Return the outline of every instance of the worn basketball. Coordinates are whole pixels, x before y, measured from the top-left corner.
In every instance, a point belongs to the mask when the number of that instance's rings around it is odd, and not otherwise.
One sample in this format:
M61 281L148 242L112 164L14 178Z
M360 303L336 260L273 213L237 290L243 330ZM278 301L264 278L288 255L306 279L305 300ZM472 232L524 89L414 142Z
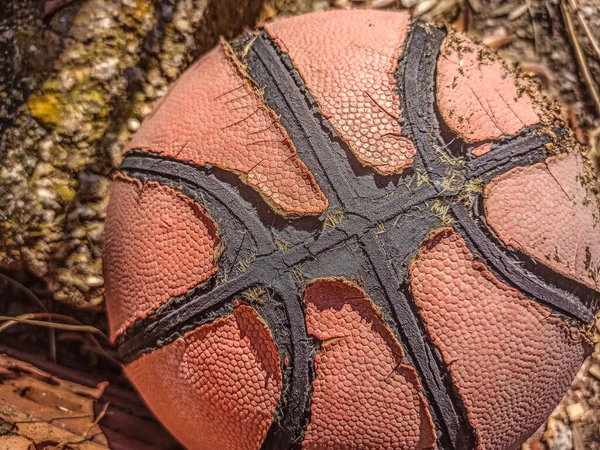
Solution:
M514 449L539 428L564 394L592 346L586 334L596 309L600 260L599 210L591 166L558 116L531 86L487 49L459 34L412 20L406 12L335 11L279 20L230 43L222 42L185 72L146 119L124 152L124 160L114 179L105 231L104 268L111 337L118 343L126 374L159 419L189 449Z

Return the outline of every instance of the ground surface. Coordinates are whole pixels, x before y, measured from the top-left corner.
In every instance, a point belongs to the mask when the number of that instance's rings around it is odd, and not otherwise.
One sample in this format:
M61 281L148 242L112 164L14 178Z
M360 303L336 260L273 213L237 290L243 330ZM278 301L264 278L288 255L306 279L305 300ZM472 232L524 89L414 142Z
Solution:
M336 7L409 8L426 19L449 23L494 47L509 61L520 63L521 70L539 80L548 96L559 101L562 115L571 123L580 142L587 142L592 131L600 125L600 111L592 91L600 83L600 56L596 53L573 9L571 14L574 32L591 74L586 78L580 70L559 0L375 0L371 1L329 0L267 0L261 8L260 1L244 0L233 9L226 1L158 0L151 3L139 0L85 0L40 2L0 0L0 54L0 203L0 265L3 273L24 284L49 310L64 313L105 330L100 245L111 172L120 162L120 149L189 62L215 43L218 34L232 35L244 25L281 16ZM556 409L540 441L549 449L600 449L600 346L597 350L582 369L562 404ZM49 357L73 365L74 354L79 369L99 372L114 384L125 386L116 365L108 362L113 350L101 341L102 352L89 338L70 331L58 331L51 339L22 325L2 334L15 347L41 346L44 350L56 337L56 349L50 344ZM8 279L0 278L0 313L9 315L43 311L33 296ZM596 0L579 0L579 13L594 35L600 37L600 6ZM539 448L540 443L532 441L531 448Z

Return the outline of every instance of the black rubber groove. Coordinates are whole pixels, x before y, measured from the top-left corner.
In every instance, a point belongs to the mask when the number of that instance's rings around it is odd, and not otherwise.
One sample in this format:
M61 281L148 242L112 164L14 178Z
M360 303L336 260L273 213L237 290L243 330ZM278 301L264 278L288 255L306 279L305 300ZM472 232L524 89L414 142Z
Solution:
M526 128L516 136L499 140L493 142L491 150L487 153L472 160L466 163L468 178L477 178L484 175L489 172L493 172L493 176L495 177L518 166L529 166L537 162L542 162L550 155L546 149L546 145L552 143L552 137L542 131L542 127L539 124ZM563 130L557 129L555 131L560 138L563 134Z
M548 269L532 260L527 261L526 255L522 254L515 258L516 251L508 251L492 237L491 232L486 234L483 230L469 214L464 204L452 204L451 209L459 224L455 227L466 241L471 250L481 255L483 260L503 278L508 280L508 284L518 287L518 289L536 299L547 306L552 310L585 323L591 322L594 316L591 308L596 295L591 289ZM547 275L543 277L537 277L538 270ZM546 281L552 279L552 284Z

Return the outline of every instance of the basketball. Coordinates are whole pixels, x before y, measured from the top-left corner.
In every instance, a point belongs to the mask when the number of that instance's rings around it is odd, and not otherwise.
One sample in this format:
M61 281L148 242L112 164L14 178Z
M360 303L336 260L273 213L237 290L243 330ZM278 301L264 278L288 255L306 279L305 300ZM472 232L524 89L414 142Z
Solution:
M104 237L104 273L111 339L118 344L126 374L155 415L184 446L191 449L516 449L544 423L567 389L592 347L588 334L596 312L600 273L600 213L591 164L557 113L529 81L521 77L484 46L456 32L414 20L405 12L351 10L309 14L279 20L219 45L192 65L162 98L124 150L124 159L114 178Z

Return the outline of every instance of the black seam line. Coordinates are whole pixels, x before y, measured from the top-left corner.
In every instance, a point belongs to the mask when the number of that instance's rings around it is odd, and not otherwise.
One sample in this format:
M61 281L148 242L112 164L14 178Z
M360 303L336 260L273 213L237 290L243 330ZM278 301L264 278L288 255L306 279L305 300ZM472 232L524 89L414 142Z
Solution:
M541 267L533 261L529 261L529 266L534 266L532 270L528 270L525 266L527 262L523 254L517 260L513 255L518 252L512 251L512 255L503 250L502 246L492 240L488 235L492 235L491 231L485 232L482 225L477 225L475 220L470 216L465 206L460 204L452 204L451 209L459 224L457 230L467 242L471 248L477 249L487 263L510 282L506 284L514 286L552 309L578 321L581 326L590 323L594 316L592 309L583 305L580 299L586 299L586 303L592 304L597 295L592 289L580 283L570 280L552 270L554 285L547 283L536 275L536 266Z
M299 289L293 282L290 275L286 274L275 281L269 286L261 285L269 294L261 300L249 302L267 324L277 345L280 361L280 366L283 378L283 384L279 401L275 409L273 420L262 445L262 450L273 450L293 447L294 440L303 433L305 413L309 407L310 397L309 393L313 375L310 365L310 357L309 338L307 334Z
M541 162L552 155L546 150L545 145L553 142L553 137L542 131L544 125L538 124L526 128L517 135L494 147L486 154L469 161L466 165L466 174L468 178L477 178L491 172L496 176L512 169L517 166L530 165L535 162ZM553 128L554 134L560 137L566 135L565 131L559 128Z
M458 400L452 389L451 380L442 374L447 370L445 363L435 356L434 346L424 338L424 333L420 328L424 326L422 320L409 300L400 289L400 282L394 274L378 241L372 236L364 236L359 241L370 262L379 281L390 303L402 337L403 346L409 354L422 383L425 394L429 401L427 406L434 409L435 415L443 424L443 429L438 430L438 448L468 449L472 447L471 431L462 412L457 406Z
M433 99L435 84L429 85L435 78L435 70L439 45L444 36L442 30L435 30L423 24L417 24L406 54L416 54L417 64L409 65L405 64L405 73L399 83L404 83L404 92L416 93L405 97L406 107L402 110L408 117L407 123L411 126L416 146L425 163L435 188L441 193L447 190L442 181L448 167L441 163L432 149L439 148L442 139L433 104ZM476 243L487 250L485 255L498 262L495 268L504 278L512 281L512 285L528 293L537 293L534 297L546 306L551 306L555 312L562 312L584 323L593 313L581 303L581 299L542 280L524 266L523 258L499 241L492 242L478 227L473 218L466 212L462 214L459 206L452 204L451 208L462 228L469 231L472 237L485 240ZM520 156L526 158L530 155L549 156L543 151L534 151L529 147L532 152ZM552 274L553 279L559 280L565 278L549 268L548 272ZM421 76L421 66L428 66L429 79L425 76ZM515 163L511 161L498 169L510 170ZM580 292L586 292L587 288L580 283L576 283ZM460 173L463 169L459 167L452 169ZM518 267L521 276L514 276ZM511 255L513 261L510 263L507 255ZM512 157L519 162L519 157ZM557 130L557 134L565 133ZM493 175L499 175L497 170Z
M304 312L301 303L302 296L299 287L293 281L292 276L288 273L273 283L270 287L281 300L286 312L290 333L292 354L289 362L291 366L288 383L282 390L276 417L269 429L261 447L262 450L275 450L292 448L302 441L308 420L307 416L312 398L310 394L314 375L311 365L312 361L310 350L309 339L306 328Z
M192 288L189 293L171 300L157 310L157 314L145 319L139 319L126 331L121 340L120 351L122 357L129 361L137 358L146 349L154 349L156 341L166 342L164 337L174 332L173 328L177 322L184 322L190 320L192 314L198 314L228 300L232 295L243 290L262 280L250 277L245 283L238 285L238 279L244 279L254 272L257 266L263 266L275 273L286 271L308 259L312 259L321 253L352 238L367 233L378 225L366 222L358 216L347 215L336 228L321 232L315 241L294 246L284 253L277 251L266 251L258 256L248 271L231 280L238 288L233 291L225 286L229 284L217 286L212 292L204 293L202 289ZM133 177L148 180L167 178L174 184L184 181L200 193L215 197L228 192L229 208L245 223L256 223L255 227L266 237L264 230L265 226L240 204L239 195L224 186L211 174L206 172L201 168L177 161L164 160L154 155L135 155L129 154L123 161L121 169ZM381 217L381 222L386 222L438 196L432 188L422 189L421 195L414 194L412 201L401 204L397 203L389 207L386 215ZM254 238L258 240L261 236L255 232ZM188 302L183 300L186 296L191 297ZM269 276L265 275L264 280L269 281Z
M193 167L187 164L165 159L156 154L139 152L134 150L125 157L119 169L135 176L135 173L146 175L153 174L169 178L175 181L191 181L202 192L209 195L216 201L220 203L236 218L241 222L250 233L256 243L258 255L270 254L277 250L270 235L261 223L256 215L244 208L239 195L232 187L225 184L199 167ZM172 175L174 171L178 172L176 177Z
M442 181L449 166L441 163L435 153L436 148L443 148L440 125L436 118L435 107L436 103L435 94L436 90L435 77L437 61L442 42L446 35L445 31L417 21L407 37L404 50L400 58L396 75L397 88L400 95L404 128L410 135L430 177L435 190L439 193L445 191ZM427 388L432 390L433 401L429 408L439 408L443 422L438 430L438 436L447 436L448 444L441 448L451 448L458 450L476 447L477 437L468 419L467 413L455 385L450 383L446 392L440 390L444 385L442 380L433 383L421 375L423 381L427 380ZM439 348L429 340L428 351L439 355ZM441 375L439 367L446 368L442 371L448 374L449 368L442 360L437 360L439 365L437 375ZM434 364L426 365L425 370L432 370Z
M389 182L402 175L379 175L374 168L360 163L346 141L340 137L327 118L322 114L318 103L311 94L289 56L281 50L267 32L263 30L258 36L253 37L251 46L247 47L245 43L248 38L243 38L232 45L236 49L246 68L248 78L263 90L263 100L280 118L281 125L285 128L296 149L298 155L316 179L326 181L327 186L321 186L328 194L337 197L346 212L371 221L375 217L385 216L397 199L388 200L368 208L365 201L361 201L363 192L356 185L359 178L364 175L373 183L371 176ZM374 185L363 187L371 193L381 195L381 190ZM378 200L377 195L371 200Z
M135 360L142 354L164 345L181 335L184 330L180 325L190 321L193 317L210 311L256 283L269 281L268 269L272 273L283 272L307 260L313 259L327 250L353 238L353 236L370 232L376 225L365 225L364 221L349 216L336 228L323 233L315 241L297 245L284 253L277 252L265 253L257 258L257 262L263 262L265 269L257 270L265 275L259 278L252 276L247 272L231 280L236 289L230 289L231 285L219 285L211 292L205 292L213 286L192 288L187 294L173 299L156 310L152 316L137 321L129 328L121 339L120 353L125 361ZM189 189L213 198L218 197L223 192L221 183L199 167L193 167L181 162L162 160L154 155L128 155L120 168L133 177L149 181L158 181L164 184L166 179L175 188L183 182L189 183ZM436 196L431 190L422 190L427 196L415 195L412 201L392 208L382 220L386 221L403 214ZM241 221L251 216L243 207L232 202L240 202L239 195L232 193L227 203ZM248 272L257 271L254 264ZM216 191L208 190L212 187L218 187Z
M282 53L266 32L262 31L253 41L243 57L249 79L265 91L264 95L266 104L282 117L282 121L288 118L286 128L300 158L314 175L328 184L328 193L337 196L343 207L348 208L354 201L353 195L348 195L348 192L355 193L351 185L335 161L336 149L319 122L322 117L315 115L314 111L316 103L298 77L293 77L293 65L287 56ZM292 127L300 132L292 134Z
M257 283L267 284L274 278L273 274L282 274L306 260L313 259L319 254L344 242L365 234L375 228L378 224L366 224L361 217L348 216L334 229L322 232L314 242L296 245L284 253L277 251L262 255L255 260L247 271L210 291L196 287L182 296L172 299L166 304L157 309L156 313L146 319L138 319L124 334L120 340L119 352L124 361L131 362L143 354L153 350L158 346L166 345L181 334L178 324L190 321L193 317L211 309L224 302L229 301L232 297ZM175 160L161 166L161 176L170 178L175 181L183 177L201 192L206 188L207 184L202 185L194 176L200 173L202 178L212 178L201 170ZM122 168L135 166L136 171L129 170L128 174L135 177L142 177L152 180L152 172L147 167L157 168L155 162L156 156L126 156ZM414 201L404 204L396 204L381 221L387 221L410 210L435 197L431 190L423 190L428 196L415 196ZM213 197L215 192L205 191ZM128 159L134 160L131 164Z
M520 166L528 166L538 162L542 162L555 154L546 149L546 144L552 143L554 139L560 139L568 133L565 129L554 126L549 130L545 130L548 124L539 123L525 128L514 136L503 136L490 142L492 149L487 154L470 159L463 165L454 165L442 164L438 155L429 150L436 149L447 153L448 157L452 159L452 152L445 150L452 145L452 141L447 143L441 130L446 128L446 134L451 133L447 128L439 111L435 99L437 56L432 68L433 74L427 80L435 90L432 94L425 80L404 80L398 79L398 88L402 94L407 88L410 83L412 89L420 89L405 97L401 96L401 103L416 110L402 109L404 115L410 116L409 120L402 121L413 132L406 137L412 138L416 134L427 137L433 148L418 152L422 159L428 173L435 175L440 179L444 177L444 173L438 169L450 169L454 171L461 172L466 179L471 179L493 175L494 177ZM414 26L426 34L433 30L441 31L418 21ZM415 67L410 75L414 76L419 69ZM434 101L432 105L427 104L428 101ZM454 139L461 139L453 134ZM410 120L416 118L416 123ZM425 57L430 58L429 52ZM422 46L421 50L426 51Z
M358 215L365 214L365 203L361 201L363 188L371 194L382 193L375 185L366 186L375 183L389 183L401 176L397 174L386 176L377 174L375 168L362 164L357 158L346 141L340 137L327 118L321 113L318 103L312 96L289 56L279 48L265 30L253 40L251 47L240 49L249 76L264 92L264 99L268 106L280 115L281 122L288 132L298 154L317 178L326 180L346 211ZM361 178L368 184L360 187ZM385 205L380 205L379 209L383 210Z
M123 364L128 364L145 354L162 347L182 336L187 329L182 327L181 324L191 321L194 317L221 305L243 291L260 283L255 271L248 271L226 283L217 286L208 292L201 292L197 294L194 289L190 292L171 300L183 306L172 310L160 311L154 316L154 320L143 319L139 321L140 332L133 334L125 332L119 345L119 354Z

